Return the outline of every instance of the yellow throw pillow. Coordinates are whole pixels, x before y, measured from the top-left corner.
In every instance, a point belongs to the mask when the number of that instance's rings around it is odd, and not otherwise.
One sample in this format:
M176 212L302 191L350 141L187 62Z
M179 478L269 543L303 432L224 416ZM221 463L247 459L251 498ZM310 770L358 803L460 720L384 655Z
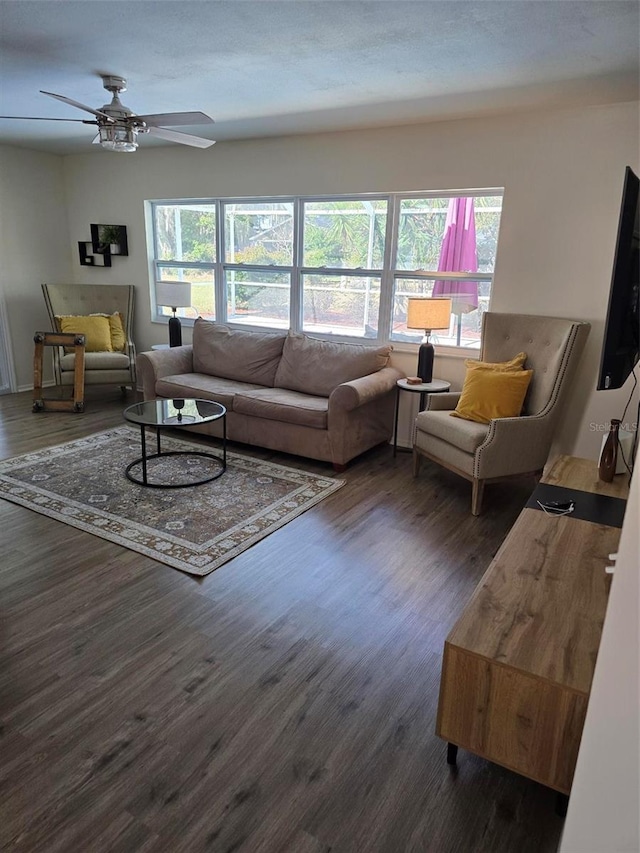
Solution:
M534 370L515 371L502 369L496 370L475 367L468 370L457 407L450 415L481 423L488 423L493 419L520 416L527 390Z
M117 311L110 315L102 313L97 313L88 315L92 317L97 316L105 317L109 321L112 350L118 352L124 352L126 343L126 335L124 329L124 321L122 315Z
M496 363L479 361L471 359L465 359L465 366L468 368L484 368L505 371L518 371L523 369L527 356L525 352L521 352L509 361Z
M110 328L112 348L114 351L123 352L126 344L126 337L122 315L118 312L115 312L108 317Z
M85 348L87 352L113 352L109 320L103 316L59 316L60 331L64 333L76 333L85 335Z

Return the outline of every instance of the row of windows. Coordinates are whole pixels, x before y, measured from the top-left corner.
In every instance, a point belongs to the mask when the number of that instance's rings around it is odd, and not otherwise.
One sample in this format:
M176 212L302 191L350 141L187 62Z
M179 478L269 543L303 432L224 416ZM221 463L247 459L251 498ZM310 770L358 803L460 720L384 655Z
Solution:
M179 312L186 318L196 315L226 323L261 328L291 329L326 337L418 342L424 332L407 328L407 301L410 296L451 296L452 317L449 329L438 332L433 339L442 345L479 346L481 317L490 300L503 197L497 189L463 194L436 194L270 199L153 201L154 274L157 281L190 281L193 309ZM169 309L157 307L158 319Z

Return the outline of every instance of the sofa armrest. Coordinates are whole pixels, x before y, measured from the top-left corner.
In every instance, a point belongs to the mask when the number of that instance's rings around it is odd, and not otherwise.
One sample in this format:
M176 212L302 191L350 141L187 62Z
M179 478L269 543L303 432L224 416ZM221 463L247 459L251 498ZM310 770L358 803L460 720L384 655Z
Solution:
M388 393L395 388L397 380L405 375L394 367L385 367L372 374L340 384L332 392L329 397L329 410L333 407L339 407L346 411L351 411L375 399Z
M179 375L193 372L193 349L190 344L178 347L144 352L137 355L136 362L138 378L142 380L142 388L145 399L154 399L156 395L155 387L158 380L166 376Z
M503 476L508 474L533 472L542 470L547 460L553 436L555 418L537 415L508 418L492 419L486 439L476 450L474 466L474 475L482 479Z
M439 393L428 394L426 402L425 411L452 411L456 408L462 392L443 392Z

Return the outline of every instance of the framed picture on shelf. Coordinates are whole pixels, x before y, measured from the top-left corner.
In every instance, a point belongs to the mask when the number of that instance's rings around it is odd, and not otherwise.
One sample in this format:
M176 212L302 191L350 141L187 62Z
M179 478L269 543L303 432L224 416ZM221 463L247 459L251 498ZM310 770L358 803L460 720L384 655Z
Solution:
M128 247L126 230L126 226L122 225L98 224L91 224L91 239L93 252L99 254L119 255L124 256L128 255Z

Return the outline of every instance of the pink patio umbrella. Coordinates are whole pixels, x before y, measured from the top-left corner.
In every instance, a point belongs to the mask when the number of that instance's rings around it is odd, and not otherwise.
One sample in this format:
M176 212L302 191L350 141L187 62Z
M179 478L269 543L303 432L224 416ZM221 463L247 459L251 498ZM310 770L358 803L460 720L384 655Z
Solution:
M478 272L474 208L474 201L472 197L458 197L450 199L445 225L445 230L438 265L438 271L455 272ZM434 282L433 296L450 296L452 300L452 312L458 315L457 334L457 343L460 344L461 332L461 316L478 308L478 284L474 281L456 281L438 280Z

